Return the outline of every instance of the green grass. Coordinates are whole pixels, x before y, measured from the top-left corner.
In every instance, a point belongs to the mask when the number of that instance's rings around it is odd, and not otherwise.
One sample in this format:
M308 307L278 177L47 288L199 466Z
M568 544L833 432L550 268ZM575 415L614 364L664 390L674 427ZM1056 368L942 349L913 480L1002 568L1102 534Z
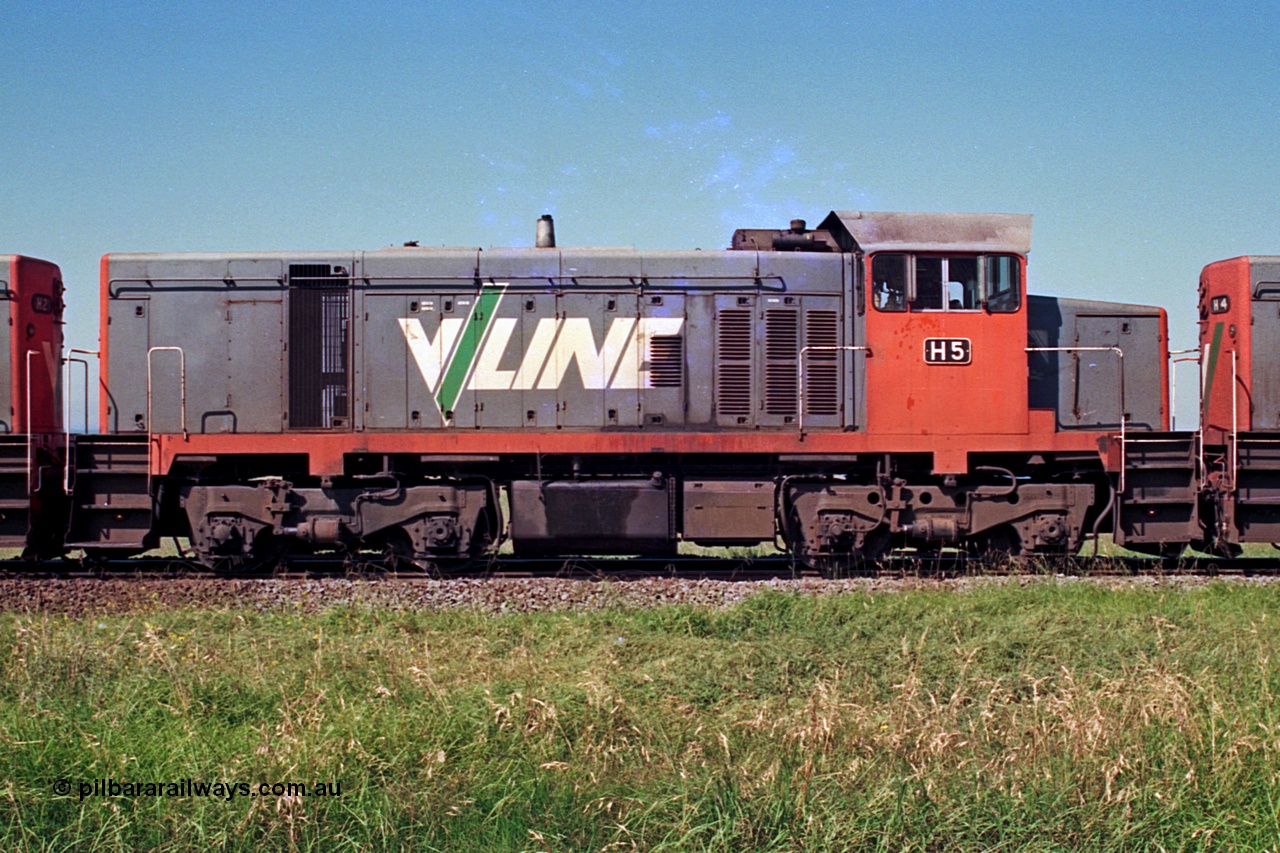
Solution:
M724 611L682 607L488 617L468 610L417 614L335 608L313 617L280 612L155 611L133 616L0 616L0 850L566 850L1275 850L1280 835L1280 587L1215 585L1199 589L1114 590L1087 583L981 586L970 591L810 597L766 591ZM78 782L105 778L124 781L340 782L341 797L78 797ZM53 793L58 778L74 783L70 795Z

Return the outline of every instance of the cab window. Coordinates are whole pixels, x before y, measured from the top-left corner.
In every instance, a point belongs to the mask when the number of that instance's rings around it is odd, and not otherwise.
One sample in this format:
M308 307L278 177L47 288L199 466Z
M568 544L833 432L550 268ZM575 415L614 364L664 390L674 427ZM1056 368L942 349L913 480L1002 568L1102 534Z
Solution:
M880 253L872 258L872 302L879 311L972 311L985 310L995 313L1013 313L1020 308L1020 257L1013 255L966 256L911 255L903 253Z
M874 256L872 263L872 303L879 311L905 311L907 306L906 300L909 256L905 254L890 254L882 253Z
M942 257L922 256L916 258L916 295L910 305L911 311L952 310L975 310L981 307L977 257Z
M1014 313L1020 308L1020 259L1015 255L994 255L986 257L986 308L993 313Z

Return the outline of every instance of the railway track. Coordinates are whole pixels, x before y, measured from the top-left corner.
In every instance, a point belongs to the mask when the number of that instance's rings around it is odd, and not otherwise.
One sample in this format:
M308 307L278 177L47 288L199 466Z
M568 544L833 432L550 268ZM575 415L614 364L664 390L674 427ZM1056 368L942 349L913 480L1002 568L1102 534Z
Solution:
M459 568L447 577L419 571L395 571L332 560L296 561L275 571L240 575L215 574L179 559L127 560L87 567L72 562L26 565L21 573L6 565L0 577L0 613L82 616L89 614L144 614L156 609L185 609L288 614L318 613L335 608L406 612L460 609L492 615L545 611L575 611L668 606L729 607L765 590L807 595L852 593L881 594L929 590L957 593L985 585L1033 586L1068 584L1193 588L1216 581L1235 584L1271 584L1280 582L1280 564L1273 560L1200 560L1165 566L1158 560L1067 561L1056 565L991 566L948 560L894 559L874 571L843 579L825 579L811 571L796 571L786 559L731 560L704 558L674 560L528 561L508 560Z
M143 579L184 578L300 580L334 578L387 581L517 579L524 578L622 581L665 578L686 580L753 581L866 577L909 578L942 578L989 575L1054 575L1087 576L1161 575L1202 576L1232 575L1249 576L1280 575L1280 557L1185 557L1174 560L1144 557L1082 557L995 562L944 555L940 557L898 557L856 570L821 573L781 556L746 559L721 557L524 559L511 557L426 569L385 566L377 562L321 557L292 558L287 564L248 571L213 571L193 561L172 557L146 557L88 563L73 560L25 561L0 561L0 579Z

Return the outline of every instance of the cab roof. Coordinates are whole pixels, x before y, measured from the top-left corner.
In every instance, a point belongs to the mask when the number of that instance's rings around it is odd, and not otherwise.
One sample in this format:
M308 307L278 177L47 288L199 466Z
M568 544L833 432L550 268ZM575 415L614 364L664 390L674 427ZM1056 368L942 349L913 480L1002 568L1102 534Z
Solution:
M947 251L1028 254L1030 247L1032 215L1027 214L939 213L832 211L819 227L834 234L843 251L860 251L866 253L881 251L912 251L935 252Z

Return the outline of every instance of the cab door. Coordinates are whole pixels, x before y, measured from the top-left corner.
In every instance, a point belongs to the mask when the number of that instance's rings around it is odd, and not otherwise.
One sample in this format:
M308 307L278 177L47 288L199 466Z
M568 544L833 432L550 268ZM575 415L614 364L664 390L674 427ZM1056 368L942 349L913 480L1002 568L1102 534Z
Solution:
M1027 336L1022 257L1013 255L881 253L866 258L870 308L866 320L868 344L866 401L869 433L898 435L1026 434L1027 430L1028 387Z

